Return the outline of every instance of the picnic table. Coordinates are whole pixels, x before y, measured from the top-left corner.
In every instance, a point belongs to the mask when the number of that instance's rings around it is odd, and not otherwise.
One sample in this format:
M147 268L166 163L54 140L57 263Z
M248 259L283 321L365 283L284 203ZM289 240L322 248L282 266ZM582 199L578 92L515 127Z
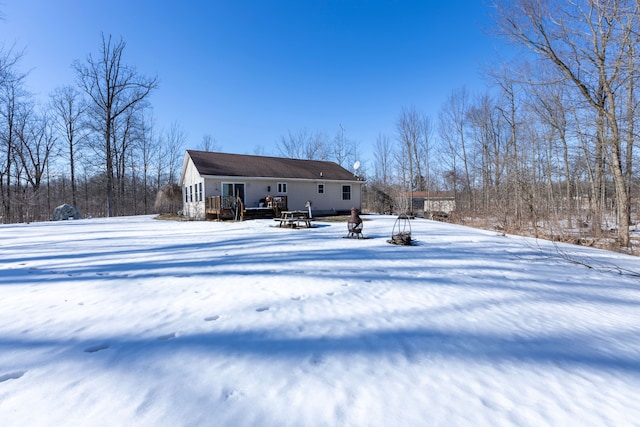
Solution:
M294 228L303 226L309 228L311 227L310 219L307 211L282 211L280 218L274 218L274 220L279 222L279 227L288 226Z

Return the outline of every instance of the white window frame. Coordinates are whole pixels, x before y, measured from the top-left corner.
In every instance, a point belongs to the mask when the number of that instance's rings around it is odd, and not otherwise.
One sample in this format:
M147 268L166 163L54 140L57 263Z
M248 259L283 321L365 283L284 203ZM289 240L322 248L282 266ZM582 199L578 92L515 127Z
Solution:
M278 182L276 186L277 190L277 194L287 194L288 187L287 182Z
M317 184L317 194L325 194L325 184L321 183Z
M245 188L243 190L246 194L246 184L245 182L235 181L225 181L221 183L221 195L224 196L228 196L235 197L235 194L225 194L225 187L230 186L232 190L235 190L236 185L241 185Z

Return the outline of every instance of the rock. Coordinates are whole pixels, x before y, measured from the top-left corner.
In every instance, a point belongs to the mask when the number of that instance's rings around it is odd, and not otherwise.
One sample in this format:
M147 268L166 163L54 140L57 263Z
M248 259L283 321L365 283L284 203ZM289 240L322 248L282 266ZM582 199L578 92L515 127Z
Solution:
M64 204L55 208L53 212L53 220L56 221L72 219L80 219L81 217L79 210L75 206L68 204Z

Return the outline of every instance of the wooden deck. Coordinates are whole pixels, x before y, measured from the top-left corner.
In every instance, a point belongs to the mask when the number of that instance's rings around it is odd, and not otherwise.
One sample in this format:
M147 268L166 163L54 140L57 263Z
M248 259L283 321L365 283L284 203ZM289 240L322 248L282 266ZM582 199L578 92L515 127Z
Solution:
M207 219L215 219L220 220L227 219L234 219L236 213L235 204L235 198L233 197L211 196L206 198L205 214Z
M286 197L282 196L278 203L272 203L271 206L265 207L248 208L240 201L233 197L227 196L211 196L206 198L205 214L207 219L212 220L232 220L265 219L274 218L279 216L283 205L286 210Z

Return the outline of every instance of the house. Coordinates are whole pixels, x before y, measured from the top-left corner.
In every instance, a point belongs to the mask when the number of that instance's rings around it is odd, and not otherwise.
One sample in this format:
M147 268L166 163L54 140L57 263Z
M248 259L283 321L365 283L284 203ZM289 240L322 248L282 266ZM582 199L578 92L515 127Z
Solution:
M361 189L364 181L334 162L296 159L187 150L184 159L179 183L183 192L183 214L188 217L197 219L230 217L247 216L252 212L271 212L272 216L280 210L306 210L311 206L313 215L348 213L352 207L361 208Z

